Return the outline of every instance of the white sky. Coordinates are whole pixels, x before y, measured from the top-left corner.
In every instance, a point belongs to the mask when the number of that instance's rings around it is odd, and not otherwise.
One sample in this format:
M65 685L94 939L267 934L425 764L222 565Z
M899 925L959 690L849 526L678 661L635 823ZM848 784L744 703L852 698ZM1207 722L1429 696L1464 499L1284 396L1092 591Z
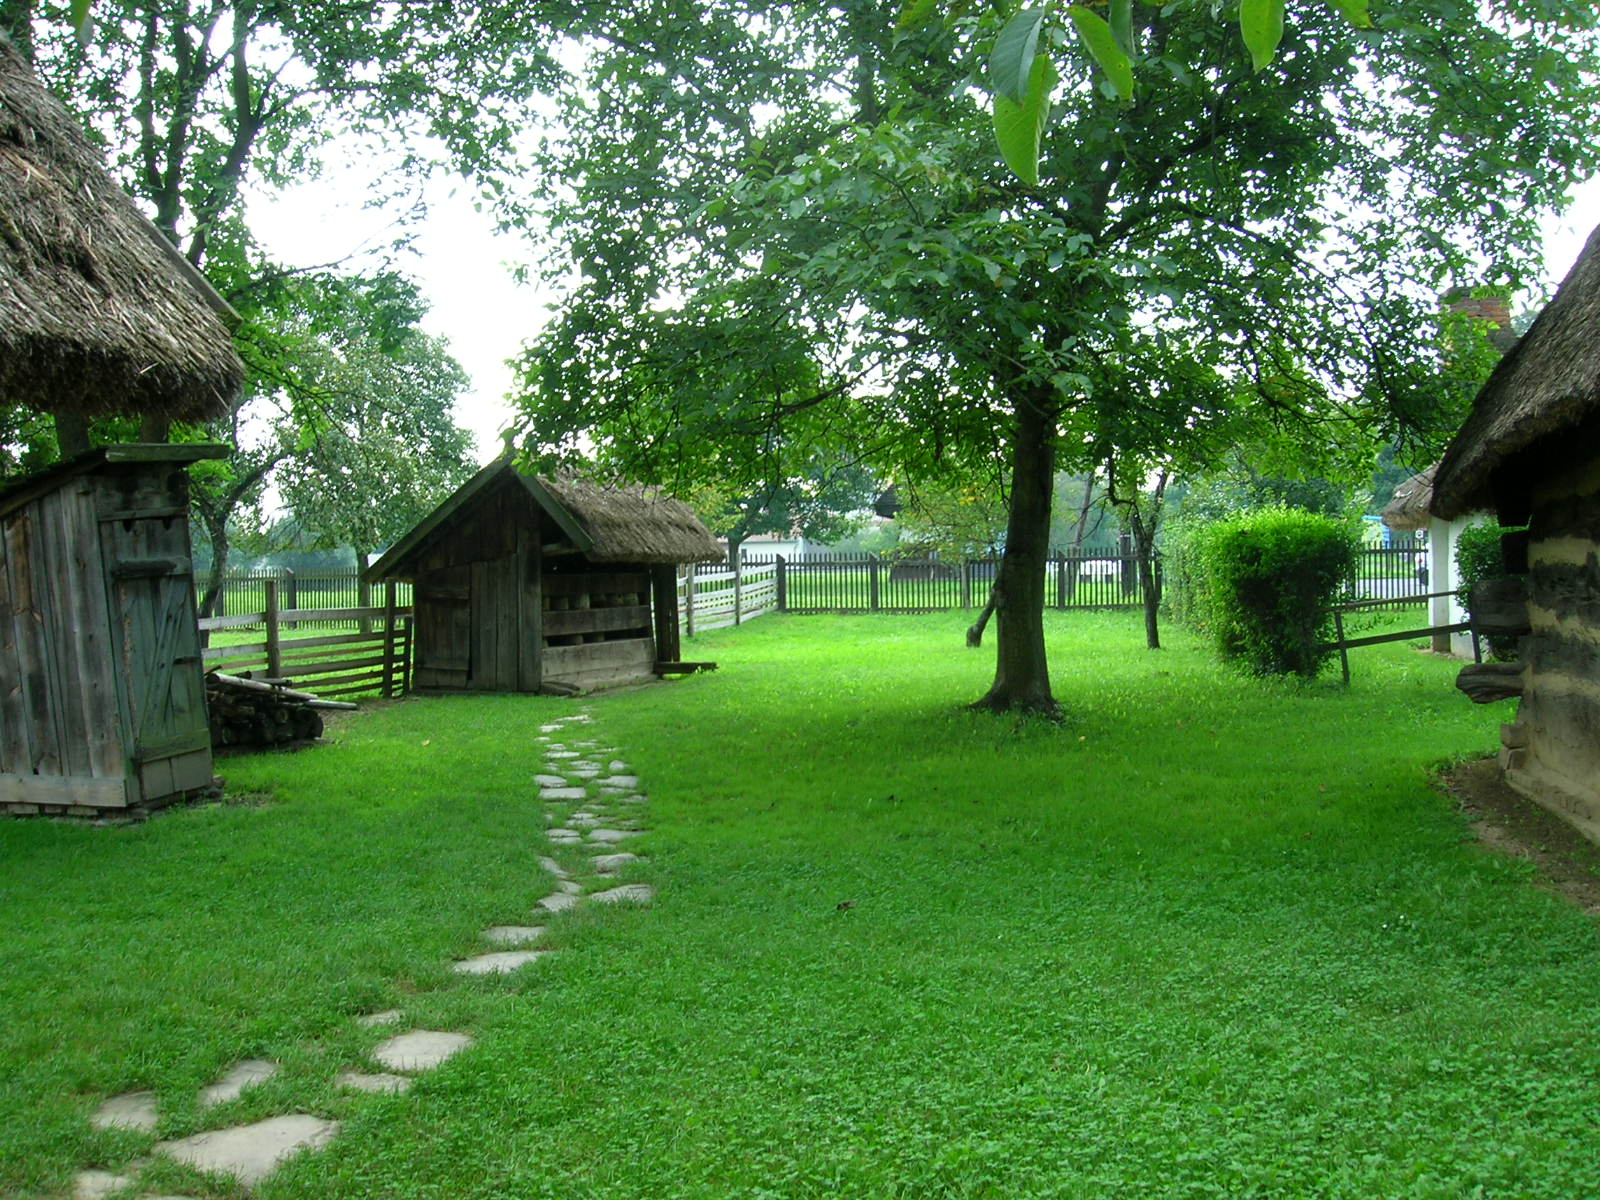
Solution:
M417 280L431 309L423 324L429 332L447 337L451 351L472 378L471 388L458 403L458 421L475 434L481 463L491 460L501 449L500 433L514 414L506 399L513 377L507 362L545 323L552 297L537 287L514 284L511 267L530 258L531 245L521 236L497 234L489 217L474 208L468 187L440 179L427 188L430 210L415 239L415 254L403 256L397 265ZM363 207L374 163L358 158L342 168L285 193L253 192L248 200L249 223L272 256L290 266L308 266L337 260L365 246L385 245L393 235L393 216ZM1577 189L1566 215L1546 222L1546 262L1551 290L1565 276L1600 217L1600 178ZM1527 301L1518 297L1514 311Z

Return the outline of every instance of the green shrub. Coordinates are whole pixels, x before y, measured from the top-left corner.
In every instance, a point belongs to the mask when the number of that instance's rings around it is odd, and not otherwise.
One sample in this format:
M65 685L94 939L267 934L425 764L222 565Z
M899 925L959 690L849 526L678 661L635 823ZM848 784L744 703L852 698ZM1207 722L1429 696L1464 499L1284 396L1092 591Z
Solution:
M1202 547L1205 532L1213 522L1180 518L1170 523L1164 535L1162 554L1163 587L1162 592L1163 606L1169 618L1198 632L1209 631L1209 590Z
M1345 522L1299 510L1273 507L1208 525L1201 533L1197 545L1207 590L1206 621L1223 657L1257 673L1314 676L1334 652L1323 647L1332 637L1332 608L1353 571L1357 544L1356 534Z
M1463 603L1470 615L1472 609L1471 594L1474 585L1483 580L1502 577L1508 574L1503 554L1502 536L1523 527L1506 527L1491 522L1469 527L1461 532L1457 540L1455 556L1460 579ZM1487 640L1491 657L1504 662L1516 658L1516 638L1496 637Z

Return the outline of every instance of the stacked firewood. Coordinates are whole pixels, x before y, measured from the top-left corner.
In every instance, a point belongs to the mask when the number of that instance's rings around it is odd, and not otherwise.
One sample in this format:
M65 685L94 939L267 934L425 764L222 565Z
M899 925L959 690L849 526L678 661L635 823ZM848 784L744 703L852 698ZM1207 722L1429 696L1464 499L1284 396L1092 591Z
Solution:
M207 701L213 747L238 746L268 746L305 741L319 737L324 730L319 710L331 708L350 709L355 705L321 700L308 693L292 690L285 681L260 680L213 671L206 675Z

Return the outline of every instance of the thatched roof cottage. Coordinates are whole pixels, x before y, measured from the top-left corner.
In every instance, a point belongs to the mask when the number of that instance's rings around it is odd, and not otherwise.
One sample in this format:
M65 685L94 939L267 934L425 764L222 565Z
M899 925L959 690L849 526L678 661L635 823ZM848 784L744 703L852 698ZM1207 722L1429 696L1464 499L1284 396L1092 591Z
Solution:
M37 476L12 482L0 496L0 811L78 813L160 804L211 783L211 753L201 674L188 529L188 463L226 452L211 446L129 445L93 450ZM107 176L102 159L72 115L41 86L20 55L0 40L0 403L80 418L112 414L198 419L224 414L239 391L244 370L223 321L226 306Z
M223 320L229 308L107 174L102 157L73 115L42 87L21 55L0 39L0 400L44 411L91 416L123 414L199 420L225 414L241 388L244 370Z
M1521 694L1517 722L1502 729L1507 782L1568 818L1592 838L1600 841L1600 230L1596 231L1554 298L1485 384L1466 423L1448 448L1434 475L1432 513L1449 520L1482 508L1494 512L1502 525L1529 527L1526 535L1509 537L1504 548L1509 580L1492 590L1500 601L1492 632L1523 634L1520 663L1504 670L1501 690L1479 688L1479 695ZM1481 682L1482 670L1466 669L1461 683Z
M677 564L723 561L724 551L686 504L651 488L608 488L572 478L541 478L522 473L508 457L488 465L377 560L365 573L370 582L409 578L414 584L415 631L414 684L420 689L518 691L587 689L646 678L678 662Z
M1395 532L1425 532L1428 539L1424 553L1427 566L1426 585L1420 589L1433 594L1428 603L1430 625L1436 628L1465 623L1469 618L1457 594L1461 586L1456 550L1462 532L1484 518L1479 512L1448 520L1434 516L1430 510L1436 464L1401 482L1381 514L1382 523ZM1474 653L1470 633L1441 633L1432 634L1432 648L1437 652L1468 656Z

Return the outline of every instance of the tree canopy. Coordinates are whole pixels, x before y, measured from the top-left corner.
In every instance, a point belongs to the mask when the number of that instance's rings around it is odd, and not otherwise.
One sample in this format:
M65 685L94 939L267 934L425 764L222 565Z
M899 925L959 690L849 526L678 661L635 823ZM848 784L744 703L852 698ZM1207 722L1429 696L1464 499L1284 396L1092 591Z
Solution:
M1373 13L1370 32L1324 6L1297 7L1266 71L1207 0L1132 6L1126 34L1134 91L1107 86L1080 40L1062 40L1042 85L1054 98L1036 187L996 163L978 83L986 13L904 24L866 0L836 8L707 0L645 0L591 47L588 75L561 112L568 136L547 148L546 170L564 182L548 213L554 242L585 271L571 302L524 363L524 409L536 438L557 441L582 429L649 474L692 466L737 472L770 445L847 451L903 478L1008 463L1010 511L999 588L995 706L1053 710L1042 635L1043 571L1054 469L1103 460L1094 449L1111 428L1130 454L1241 412L1278 430L1333 422L1366 434L1426 429L1439 418L1436 296L1449 284L1518 281L1531 268L1537 217L1596 164L1586 81L1595 64L1588 5L1430 0ZM1145 421L1135 374L1205 346L1205 369Z

